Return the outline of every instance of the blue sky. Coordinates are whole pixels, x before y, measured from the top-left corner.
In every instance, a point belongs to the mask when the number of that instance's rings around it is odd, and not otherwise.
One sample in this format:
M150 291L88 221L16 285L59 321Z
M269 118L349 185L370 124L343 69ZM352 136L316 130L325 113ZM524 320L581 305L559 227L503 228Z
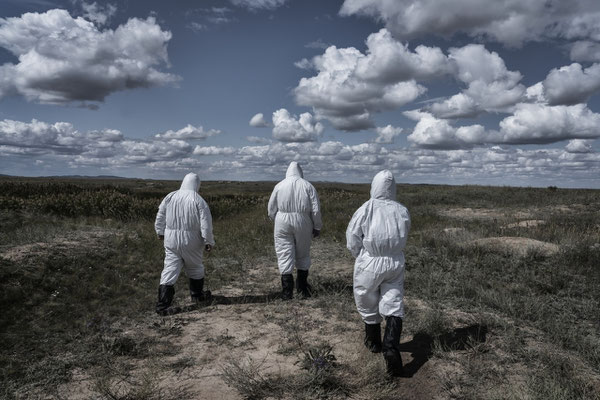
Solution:
M65 175L112 175L147 178L178 179L191 170L207 180L280 180L290 160L300 162L309 181L368 182L379 169L391 169L399 182L579 187L600 188L600 3L593 1L500 0L492 2L468 0L349 0L341 1L270 0L172 1L0 0L0 170L1 174L32 176Z

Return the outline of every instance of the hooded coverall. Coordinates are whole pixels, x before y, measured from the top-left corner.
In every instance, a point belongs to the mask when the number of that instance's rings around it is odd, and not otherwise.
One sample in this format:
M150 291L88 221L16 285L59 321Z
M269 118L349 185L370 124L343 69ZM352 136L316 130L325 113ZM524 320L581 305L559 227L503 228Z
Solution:
M273 191L268 204L268 216L275 221L274 234L275 249L277 254L279 271L283 275L292 274L294 266L299 270L308 271L311 265L310 248L313 230L321 231L322 225L319 199L315 189L312 184L303 179L303 173L297 162L291 162L287 170L286 178L277 184Z
M212 219L209 207L205 200L197 193L201 183L199 177L193 173L189 173L184 178L179 190L170 193L164 198L159 207L155 222L155 231L160 236L164 235L165 259L160 281L160 285L174 285L184 265L188 277L195 280L204 278L203 251L206 244L213 246L215 243L212 230Z
M358 311L366 324L379 324L384 316L404 317L404 303L403 305L405 262L403 250L405 246L410 228L410 216L408 210L396 200L396 185L391 171L385 170L378 173L373 179L370 193L371 199L364 203L354 214L346 230L347 247L356 259L354 269L354 296Z

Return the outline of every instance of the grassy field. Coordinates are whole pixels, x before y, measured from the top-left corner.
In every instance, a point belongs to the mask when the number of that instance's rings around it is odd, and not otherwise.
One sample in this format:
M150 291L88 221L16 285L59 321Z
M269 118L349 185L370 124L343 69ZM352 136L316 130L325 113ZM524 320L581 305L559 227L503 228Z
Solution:
M176 302L184 311L169 317L157 317L153 312L164 251L152 228L159 201L180 182L135 180L0 178L0 397L10 399L347 399L600 399L600 191L505 187L398 185L398 200L411 211L412 227L406 251L406 315L401 346L410 377L386 380L382 358L367 351L362 344L363 326L352 299L352 259L345 247L345 229L354 211L368 198L369 185L315 183L321 199L324 225L321 238L313 242L313 265L309 278L316 294L309 300L280 301L277 296L280 287L272 236L273 223L266 217L266 206L274 182L203 182L201 192L212 210L217 247L206 258L207 286L216 295L214 303L195 307L189 304L186 277L182 274L176 286Z

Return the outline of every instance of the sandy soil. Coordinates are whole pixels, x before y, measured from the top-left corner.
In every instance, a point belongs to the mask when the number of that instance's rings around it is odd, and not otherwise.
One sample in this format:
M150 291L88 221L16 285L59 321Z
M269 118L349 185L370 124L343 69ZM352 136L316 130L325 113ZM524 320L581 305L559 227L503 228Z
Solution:
M537 219L532 219L534 220L525 220L513 223L508 224L503 227L507 228L531 228L536 227L542 225L546 223L546 221Z
M38 258L45 255L51 250L65 252L77 248L83 248L92 250L103 246L101 241L117 233L113 231L105 229L88 227L84 230L79 230L66 232L62 235L55 237L51 241L31 243L15 246L0 246L0 258L4 258L16 262L21 262L29 258Z
M529 252L534 251L545 256L550 256L555 254L561 249L558 245L551 243L539 241L534 239L519 237L492 237L488 238L479 239L469 242L468 245L481 247L496 251L511 253L520 256L526 256Z
M498 219L506 217L505 213L500 210L493 209L475 208L450 208L448 209L441 209L438 211L439 215L446 217L458 219L474 220L483 219Z
M281 287L276 267L271 265L258 265L246 275L251 282L243 282L245 287L253 287L252 294L235 284L213 290L213 295L218 299L215 303L166 317L157 316L150 311L139 321L121 321L119 327L122 336L138 341L149 340L173 347L173 353L166 356L141 358L121 356L120 361L130 366L129 376L121 382L117 376L112 383L114 388L123 385L123 393L127 392L127 382L141 381L150 374L167 399L174 398L235 400L243 398L235 389L227 385L222 377L223 369L233 359L245 365L251 362L263 376L293 376L301 371L300 363L301 355L298 351L298 339L306 347L325 342L332 346L338 365L365 367L360 364L366 361L377 364L378 371L384 372L384 362L381 355L368 352L362 344L363 326L358 313L354 312L347 316L332 311L318 296L305 300L280 301L276 296ZM411 378L399 378L400 399L445 399L438 375L452 367L440 365L438 359L424 362L420 359L414 361L422 363ZM59 388L59 396L64 399L83 399L98 398L94 368L73 371L72 380ZM321 265L317 257L314 262L313 280L344 276L351 286L352 264L337 262ZM417 312L426 304L416 299L406 299L407 305ZM412 363L416 354L408 349L402 354L405 364ZM315 244L315 256L328 251L322 244ZM404 334L401 342L410 344L414 337ZM155 367L166 363L175 366L166 370Z
M461 207L447 208L443 208L438 211L439 215L449 218L467 220L500 220L505 219L520 220L528 220L529 224L524 221L517 222L524 222L529 226L536 226L531 224L540 223L538 219L534 221L535 214L558 215L570 215L575 214L599 207L598 204L591 205L577 204L570 204L568 205L558 205L543 207L532 207L524 209L510 208L499 208L495 209L485 208L468 208Z
M323 299L316 296L308 300L281 301L274 295L281 289L276 265L256 264L248 271L246 281L228 285L212 291L218 301L166 317L159 317L150 310L141 318L119 321L121 336L136 341L148 340L154 343L157 353L144 357L120 356L119 362L129 366L127 380L116 374L111 384L116 387L121 384L125 394L133 382L150 378L163 398L237 400L242 398L239 392L225 383L223 370L232 360L255 365L262 376L293 376L301 371L298 339L306 346L321 343L331 344L338 364L353 371L374 363L379 371L385 371L382 356L369 353L362 344L363 326L358 313L346 314L337 310L335 304L323 304ZM405 364L417 365L412 376L398 379L398 399L445 399L462 396L447 383L459 380L473 355L472 351L454 351L445 356L423 359L422 349L414 348L416 339L406 332L401 339L405 350L402 354ZM47 243L35 243L0 250L0 257L16 260L46 252L50 249L89 246L112 233L99 230L78 236L78 241L66 236ZM309 279L343 278L351 285L353 265L349 261L321 262L340 250L317 240L313 248L313 270ZM471 241L465 244L524 255L532 249L547 255L555 254L560 249L557 245L519 237L490 237ZM61 399L98 399L96 370L91 366L88 370L77 369L72 371L72 381L60 386L58 393ZM448 214L460 218L504 218L503 212L475 209L447 210ZM444 309L445 313L453 322L453 328L461 328L470 324L473 316L458 310ZM415 315L430 310L425 300L406 297L407 305ZM490 334L485 344L497 354L502 353L494 348L496 339ZM463 228L446 228L448 234L463 233ZM519 222L536 225L540 220L528 220ZM528 218L523 211L515 218ZM357 395L350 398L365 399L369 397ZM519 372L514 370L516 386ZM346 295L351 300L349 291Z
M305 344L320 342L330 343L339 365L355 364L362 358L370 357L378 361L383 371L383 360L381 356L369 353L362 345L362 325L358 319L351 321L340 320L315 306L316 299L302 301L296 300L286 303L277 300L269 304L253 303L247 304L215 305L163 318L148 314L146 326L140 325L133 326L123 333L139 339L140 334L146 337L156 337L161 335L152 327L156 324L181 326L180 334L168 337L179 350L176 354L159 361L175 365L183 359L187 365L181 370L173 369L159 372L155 378L166 393L176 389L183 390L183 398L200 399L238 400L243 398L237 391L226 384L222 377L223 368L232 359L240 361L244 364L250 361L257 366L261 375L292 376L300 371L299 355L288 351L294 345L290 343L290 333L283 328L281 319L290 324L298 323L302 325L301 339ZM438 374L449 369L435 360L429 360L411 378L400 378L399 386L405 399L443 399L442 388L435 384ZM93 371L75 370L72 381L60 387L59 394L63 399L87 399L95 397ZM132 359L135 371L132 376L140 377L152 369L153 361ZM413 361L413 354L408 351L402 354L405 365ZM404 336L401 343L407 343L412 340L412 336ZM147 325L154 318L154 325Z

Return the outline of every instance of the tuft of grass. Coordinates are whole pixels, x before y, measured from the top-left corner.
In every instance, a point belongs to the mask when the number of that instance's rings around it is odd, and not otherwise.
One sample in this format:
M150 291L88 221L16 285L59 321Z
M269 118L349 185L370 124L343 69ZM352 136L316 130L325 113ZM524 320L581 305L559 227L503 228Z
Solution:
M459 398L600 398L598 387L585 382L597 382L600 369L600 332L597 319L600 302L600 208L597 190L578 190L466 186L398 185L398 200L407 206L413 218L406 254L406 296L421 305L407 313L406 330L435 340L432 361L443 367L455 367L446 394ZM171 341L184 333L184 324L177 317L157 318L152 313L163 259L163 248L155 236L152 225L158 202L169 192L178 188L180 182L131 180L56 180L0 178L0 341L0 398L32 397L41 392L53 397L59 385L68 381L74 368L92 373L100 380L98 396L105 398L168 398L174 394L160 391L160 373L153 376L159 387L132 372L126 362L148 360L155 354L178 356L179 350L158 339L127 333L118 326L148 325L154 333ZM257 398L332 398L391 399L403 397L403 385L385 380L382 359L363 350L360 339L347 332L349 326L361 330L352 295L352 259L345 249L345 229L352 214L369 196L369 185L317 183L323 211L324 228L320 240L313 243L314 267L309 278L316 295L308 302L284 304L270 315L283 328L287 338L279 353L312 363L327 356L327 344L310 339L332 327L328 324L334 320L340 340L357 340L356 360L340 356L333 366L320 370L301 369L292 377L262 372L260 363L239 362L229 368L244 389ZM213 211L216 247L206 258L206 285L214 291L227 285L268 291L269 282L254 282L249 271L259 265L271 265L276 276L276 262L272 234L273 225L266 215L266 203L274 182L205 182L200 190ZM561 251L550 258L533 251L523 256L464 245L475 239L513 235L557 244ZM469 340L457 347L450 346L454 327L470 323L465 316L486 315L475 325L488 326L490 341ZM468 208L493 212L493 217L456 216L447 210ZM176 304L188 302L187 281L183 275L176 285ZM328 321L317 323L293 310L300 307L323 316ZM533 227L507 227L525 218L545 221ZM173 370L187 368L193 360L180 358L165 368ZM519 384L509 389L505 376L519 376ZM97 366L125 364L119 373ZM229 338L224 334L218 344L227 345ZM461 228L448 233L443 228Z
M280 385L278 385L278 381L268 377L260 370L265 362L257 362L251 358L241 360L230 358L222 367L221 372L221 376L225 383L235 388L245 399L252 400L256 400L265 399L270 397L281 398L282 394Z
M585 378L585 374L581 374L580 369L569 357L544 350L535 353L536 358L544 364L545 368L541 371L537 371L529 382L529 388L532 398L537 399L561 400L566 399L589 399L598 398L597 388L594 388L592 383Z
M117 400L175 400L187 397L187 389L182 387L167 388L162 384L159 369L157 365L152 365L148 368L144 369L142 373L137 375L133 374L129 370L121 368L115 368L113 364L110 370L106 369L96 378L91 389L102 399Z
M447 317L442 309L437 308L435 309L429 309L423 312L423 314L417 317L416 325L415 329L417 333L425 334L431 337L440 336L448 332L450 325Z

